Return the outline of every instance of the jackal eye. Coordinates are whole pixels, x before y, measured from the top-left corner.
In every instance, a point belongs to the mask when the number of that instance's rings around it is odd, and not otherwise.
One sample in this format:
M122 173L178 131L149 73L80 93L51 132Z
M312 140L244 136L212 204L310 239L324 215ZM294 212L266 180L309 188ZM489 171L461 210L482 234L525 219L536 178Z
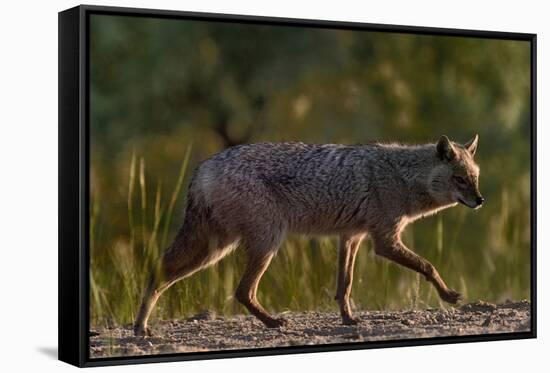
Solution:
M460 185L464 185L466 184L466 180L463 177L459 176L453 176L453 178L456 183Z

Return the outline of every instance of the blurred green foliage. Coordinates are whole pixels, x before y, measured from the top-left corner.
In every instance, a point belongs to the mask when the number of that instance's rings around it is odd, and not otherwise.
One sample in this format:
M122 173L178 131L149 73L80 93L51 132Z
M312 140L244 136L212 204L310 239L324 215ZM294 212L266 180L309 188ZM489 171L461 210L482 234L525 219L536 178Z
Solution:
M463 143L479 132L480 144L476 157L481 167L480 187L488 203L476 213L461 206L416 223L406 231L405 242L432 261L450 285L465 293L468 299L479 298L490 301L530 297L530 44L520 41L216 22L92 15L90 41L92 246L91 250L92 314L93 321L130 322L137 310L148 261L162 250L181 222L188 176L199 161L231 145L262 141L299 141L321 143L361 143L375 141L434 142L442 133ZM336 239L294 237L287 241L260 285L260 299L272 310L335 308ZM367 241L358 258L353 296L358 308L393 308L440 305L435 293L415 274L374 257ZM243 312L231 297L243 267L238 252L214 267L176 285L161 298L158 312L164 317L182 316L206 308L228 313ZM181 165L190 149L188 167Z

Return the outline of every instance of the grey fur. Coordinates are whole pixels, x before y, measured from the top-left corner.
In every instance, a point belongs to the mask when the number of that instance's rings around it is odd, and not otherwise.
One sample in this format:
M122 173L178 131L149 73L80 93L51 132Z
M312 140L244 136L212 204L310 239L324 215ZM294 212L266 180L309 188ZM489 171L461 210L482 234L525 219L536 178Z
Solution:
M423 274L436 288L444 300L455 304L461 296L447 287L431 264L405 247L399 236L407 224L419 218L462 203L472 208L480 206L483 201L478 189L479 168L473 158L479 141L477 136L465 145L454 143L444 136L435 144L409 146L396 144L344 145L316 145L300 143L261 143L237 146L225 150L202 162L195 171L188 189L188 206L183 226L162 261L164 280L152 279L146 292L136 324L136 334L145 334L148 315L160 293L174 282L217 261L240 244L246 249L250 261L235 297L269 327L283 325L283 320L272 318L256 301L256 290L259 280L287 233L341 235L337 296L344 323L354 323L349 305L354 258L361 241L368 233L373 240L376 253Z

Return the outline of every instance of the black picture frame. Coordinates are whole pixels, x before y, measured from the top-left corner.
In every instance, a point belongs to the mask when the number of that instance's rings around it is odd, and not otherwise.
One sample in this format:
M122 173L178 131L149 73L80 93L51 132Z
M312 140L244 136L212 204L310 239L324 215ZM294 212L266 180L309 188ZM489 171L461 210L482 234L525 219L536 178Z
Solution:
M81 367L193 360L271 355L408 346L536 338L537 329L536 264L536 56L536 34L376 24L249 16L145 9L81 5L59 13L59 188L59 335L59 360ZM89 54L89 17L94 14L101 14L193 20L200 20L278 25L306 26L310 27L438 35L529 41L531 48L531 306L531 332L444 337L341 344L236 350L143 356L100 358L90 359L89 354L89 258L88 254L89 200Z

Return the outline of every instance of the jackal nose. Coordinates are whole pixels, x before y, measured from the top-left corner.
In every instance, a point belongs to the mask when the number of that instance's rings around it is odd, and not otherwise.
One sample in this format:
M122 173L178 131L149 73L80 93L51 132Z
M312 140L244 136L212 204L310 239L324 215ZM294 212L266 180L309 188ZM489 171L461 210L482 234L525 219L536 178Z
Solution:
M478 206L480 206L484 203L485 199L481 196L477 196L479 197L476 197L476 202Z

